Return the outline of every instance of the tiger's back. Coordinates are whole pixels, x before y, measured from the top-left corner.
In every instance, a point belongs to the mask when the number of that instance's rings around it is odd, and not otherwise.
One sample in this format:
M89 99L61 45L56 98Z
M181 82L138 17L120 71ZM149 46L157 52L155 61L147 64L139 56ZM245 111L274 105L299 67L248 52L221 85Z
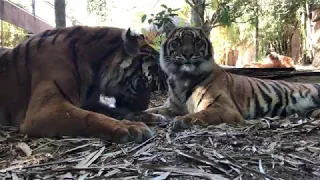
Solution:
M230 82L231 80L233 83L230 93L235 99L235 103L240 107L240 111L242 115L245 119L252 119L266 117L270 117L281 116L285 117L296 113L301 116L305 116L312 112L312 110L320 108L320 84L313 84L297 83L278 80L272 80L262 79L226 73L226 77L227 75Z

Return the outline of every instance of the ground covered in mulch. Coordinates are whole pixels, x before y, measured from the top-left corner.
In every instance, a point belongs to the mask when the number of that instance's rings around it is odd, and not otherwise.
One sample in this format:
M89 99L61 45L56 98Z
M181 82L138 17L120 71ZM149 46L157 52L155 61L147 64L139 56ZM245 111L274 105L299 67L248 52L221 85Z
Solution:
M299 179L320 179L320 120L308 119L302 119L293 116L285 119L278 118L249 121L247 125L234 127L223 124L214 127L202 128L197 127L181 132L172 132L169 125L164 125L160 127L153 127L156 132L155 136L141 144L130 143L121 145L90 138L77 138L65 137L61 139L50 139L46 138L34 139L18 134L16 128L0 127L0 179L61 179L65 178L82 179L151 179L155 180L170 179L215 179L219 180L226 179ZM160 94L155 94L150 106L157 106L162 104L164 97Z

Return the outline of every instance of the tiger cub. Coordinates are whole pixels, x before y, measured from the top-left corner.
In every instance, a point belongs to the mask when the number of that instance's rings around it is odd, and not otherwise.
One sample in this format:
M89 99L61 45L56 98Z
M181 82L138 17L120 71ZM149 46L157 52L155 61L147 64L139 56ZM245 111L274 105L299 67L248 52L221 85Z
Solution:
M174 118L173 123L173 129L183 129L195 124L206 126L223 123L239 123L246 119L254 119L263 117L286 116L296 113L305 116L319 116L320 98L320 84L312 84L292 83L283 81L265 80L227 73L219 66L214 62L212 44L201 29L190 27L181 27L173 30L162 44L160 56L160 63L161 67L168 76L169 96L163 106L149 109L145 112L153 113L157 113Z

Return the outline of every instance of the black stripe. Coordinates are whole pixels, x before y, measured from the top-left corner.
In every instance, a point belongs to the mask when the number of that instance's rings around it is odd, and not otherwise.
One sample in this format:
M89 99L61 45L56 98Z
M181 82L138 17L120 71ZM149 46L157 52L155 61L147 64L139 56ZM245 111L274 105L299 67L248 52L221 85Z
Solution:
M320 84L313 84L314 87L317 91L317 96L312 96L313 98L314 103L318 105L319 107L320 105Z
M260 92L254 92L254 96L255 112L255 118L259 118L263 116L263 108L261 106L261 102L259 100L258 93ZM255 80L255 78L251 79L255 82L256 86L259 86L258 81ZM253 88L254 91L253 83L252 85L251 82L249 82L251 87Z
M169 77L168 82L169 87L171 90L172 95L173 93L173 97L177 98L181 105L181 101L182 102L180 98L176 93L175 90L174 92L176 85L175 87L174 81L170 78ZM171 103L177 107L178 107L179 110L181 110L180 106L179 106L170 98L170 94L169 97L169 99Z
M35 36L33 37L27 41L25 49L25 64L27 67L28 69L29 64L30 50L30 44L32 41L32 40L36 38Z
M47 35L50 31L51 30L46 30L46 31L42 33L39 40L38 39L37 48L38 50L40 48L42 43L44 42L47 36Z
M198 107L204 98L205 95L210 93L208 92L213 84L211 80L208 84L207 88L206 86L206 91L203 93L202 94L200 100L198 102L196 107ZM204 80L199 80L199 82L202 82Z
M303 87L305 91L302 91L302 94L304 98L308 98L307 97L310 92L310 89L304 85L302 84L300 85Z
M86 45L92 42L93 41L102 40L108 33L108 29L106 28L104 28L100 30L94 34L91 38L86 40L84 43Z
M72 52L72 61L74 65L74 72L76 75L75 77L77 81L78 93L79 97L81 97L81 78L78 65L78 57L77 50L76 46L77 44L80 40L80 38L76 39L72 39L69 44L69 47ZM81 101L80 98L79 101Z
M282 81L278 81L278 83L288 88L288 89L292 89L293 88L286 83Z
M283 107L282 112L280 112L280 116L286 117L288 114L287 110L287 106L288 106L290 102L289 101L289 94L286 88L284 91L285 102L283 102L284 109Z
M287 88L285 88L286 98L286 103L287 101L285 108L290 104L294 105L295 104L297 103L297 99L293 96L294 90L292 88L292 83L291 86L286 83L287 82L279 81L279 83L285 87ZM287 113L289 113L288 111Z
M278 85L273 81L271 85L270 83L270 85L274 91L276 96L277 96L278 102L272 107L272 111L271 116L273 117L278 115L278 113L279 115L278 110L281 108L283 104L282 104L283 102L281 101L283 101L281 89L278 89L276 86Z
M263 86L265 90L266 89L269 93L271 93L271 89L266 85L269 84L269 81L265 80L262 80L257 78L256 80L260 83L259 84Z
M293 95L295 91L291 89L290 96L291 101L294 106L297 102L297 101L296 97L293 96L295 95Z
M37 44L37 49L39 49L44 41L45 41L46 38L55 34L59 31L59 29L56 29L52 30L48 30L44 32L40 35L40 38Z
M250 112L252 104L251 104L251 98L253 98L254 102L256 97L254 91L254 89L253 84L252 86L251 79L247 77L246 77L250 86L251 90L252 97L250 98L249 97L249 101L248 106L249 104L248 108L247 108L250 115L250 118L255 118L255 112ZM254 106L256 104L254 103L253 103Z
M79 76L76 69L74 69L73 68L72 73L75 78L77 85L80 85L81 81L80 82ZM79 97L80 99L80 95L79 93Z
M54 80L54 84L55 84L57 88L60 93L69 103L74 104L71 99L71 98L68 97L66 93L64 93L64 92L60 86L57 82L58 81Z
M54 45L57 39L62 32L65 32L65 29L62 29L58 31L53 38L53 39L51 43L53 45Z
M265 91L265 89L269 89L267 90L270 91L270 89L265 87L267 87L263 82L258 84L257 85L263 99L267 105L267 111L262 114L263 117L270 113L271 109L272 99ZM261 86L261 84L264 88L264 90Z
M68 40L67 39L72 37L73 35L82 30L82 27L80 26L76 26L78 27L74 27L70 32L64 39L64 40Z
M288 87L284 82L280 81L273 81L273 83L281 92L281 100L282 102L280 107L279 108L277 115L280 116L285 116L287 115L287 111L286 108L289 104L290 103L289 98L289 93L287 88L285 87ZM281 108L283 109L280 109Z
M180 98L175 90L175 89L172 88L172 92L173 96L177 98L180 103L184 102L184 100L183 102L181 98Z

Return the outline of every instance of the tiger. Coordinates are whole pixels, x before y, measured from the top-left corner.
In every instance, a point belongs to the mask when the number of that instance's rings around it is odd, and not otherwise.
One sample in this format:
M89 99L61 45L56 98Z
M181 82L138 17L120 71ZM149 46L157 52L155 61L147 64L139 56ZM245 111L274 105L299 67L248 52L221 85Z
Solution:
M3 85L0 89L0 113L1 123L5 123L11 126L19 126L20 133L26 134L30 137L50 137L73 136L96 137L118 143L134 142L139 143L151 137L154 133L145 123L125 120L118 120L109 116L82 108L86 104L95 100L95 94L103 94L107 96L116 96L122 93L123 86L120 82L130 81L124 70L140 52L140 48L145 42L143 35L133 32L130 28L126 29L115 27L103 27L74 26L47 30L33 36L22 42L12 49L7 50L0 55L0 81Z
M160 63L161 67L168 77L168 97L164 104L160 106L148 109L144 112L161 114L172 120L171 123L173 130L182 130L197 125L204 126L217 125L222 123L231 124L242 124L250 120L258 119L264 117L287 116L294 114L316 117L320 116L320 84L312 84L292 83L278 80L266 80L229 73L222 69L214 60L214 51L211 43L201 28L197 27L176 27L169 35L167 39L162 42L160 53Z
M294 68L294 63L292 59L292 58L285 56L279 54L275 52L269 52L267 55L267 57L263 59L264 60L260 63L258 62L254 62L249 64L245 64L244 67L245 68Z

